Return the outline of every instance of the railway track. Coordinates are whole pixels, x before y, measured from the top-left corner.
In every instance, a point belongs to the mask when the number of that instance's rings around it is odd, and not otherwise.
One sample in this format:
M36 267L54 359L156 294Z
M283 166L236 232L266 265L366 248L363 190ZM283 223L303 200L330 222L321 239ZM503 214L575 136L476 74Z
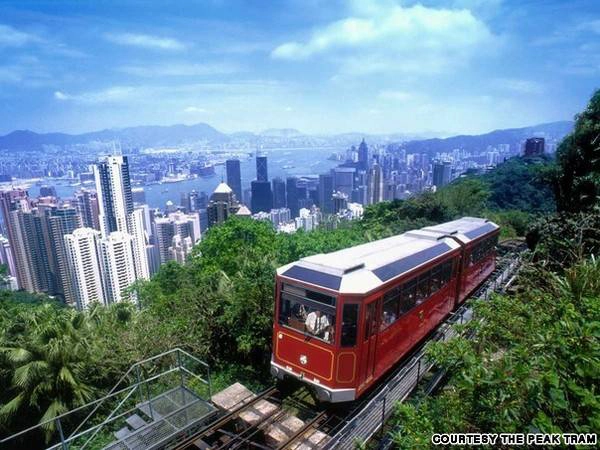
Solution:
M428 341L452 338L456 333L451 330L451 325L468 314L469 307L465 304L435 330L424 343L398 365L383 381L379 386L358 400L344 405L331 405L327 408L317 405L305 387L287 395L275 386L269 388L257 395L252 394L241 400L239 405L225 412L215 421L200 431L181 441L173 448L179 450L216 450L253 449L270 450L274 449L307 450L325 448L347 448L337 436L344 433L358 414L364 414L371 405L381 407L381 412L374 415L382 420L387 416L386 410L394 405L379 405L382 392L402 384L404 377L408 380L401 399L407 396L433 364L425 359L423 349ZM513 278L517 267L515 261L526 246L523 240L513 239L500 242L496 269L486 282L474 292L471 298L484 298L491 291L504 287L507 273ZM377 426L367 436L372 436Z

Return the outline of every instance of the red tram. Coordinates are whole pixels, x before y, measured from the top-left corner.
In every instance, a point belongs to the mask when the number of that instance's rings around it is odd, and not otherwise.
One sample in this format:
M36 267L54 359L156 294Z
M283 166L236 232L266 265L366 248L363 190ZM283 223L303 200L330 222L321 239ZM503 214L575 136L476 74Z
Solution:
M451 222L429 227L331 253L311 256L279 268L276 279L276 298L271 373L279 379L292 377L312 385L321 401L342 402L357 399L428 334L479 285L491 274L495 267L495 249L500 227L485 219L465 217Z

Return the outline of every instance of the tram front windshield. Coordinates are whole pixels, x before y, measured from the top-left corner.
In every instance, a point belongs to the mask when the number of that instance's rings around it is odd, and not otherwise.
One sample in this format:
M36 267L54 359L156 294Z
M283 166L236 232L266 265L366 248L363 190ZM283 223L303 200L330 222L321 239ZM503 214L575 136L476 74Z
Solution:
M279 313L279 323L303 333L308 336L317 338L331 344L335 343L334 329L335 331L335 310L336 298L331 296L284 283L281 290Z

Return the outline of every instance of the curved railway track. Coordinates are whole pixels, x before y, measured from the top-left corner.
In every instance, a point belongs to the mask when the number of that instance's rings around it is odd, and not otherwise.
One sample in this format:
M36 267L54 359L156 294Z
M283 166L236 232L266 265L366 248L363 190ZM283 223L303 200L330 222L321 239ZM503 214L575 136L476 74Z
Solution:
M425 344L431 340L438 339L444 328L455 322L456 311L447 322L442 323L428 338L384 378L380 384L358 400L347 404L323 406L316 405L305 387L288 394L282 392L277 386L273 386L256 395L243 399L235 409L224 413L211 424L176 444L173 448L177 450L209 450L259 449L268 450L277 449L306 450L324 448L339 448L331 442L333 437L347 426L357 414L374 401L382 391L389 388L389 384L397 382L398 375L407 371L407 366L414 365L415 358L420 358ZM489 292L490 288L499 288L497 281L498 275L504 273L527 247L523 239L508 239L499 243L497 266L496 270L481 287L474 292L471 298L483 298L483 293ZM285 427L285 423L290 417L301 418L303 425L290 428ZM261 405L260 419L254 422L243 419L244 415L255 413ZM284 435L284 439L274 440L270 434L276 427ZM383 408L382 420L385 415L385 402ZM419 372L422 364L419 360ZM420 376L417 371L417 383Z

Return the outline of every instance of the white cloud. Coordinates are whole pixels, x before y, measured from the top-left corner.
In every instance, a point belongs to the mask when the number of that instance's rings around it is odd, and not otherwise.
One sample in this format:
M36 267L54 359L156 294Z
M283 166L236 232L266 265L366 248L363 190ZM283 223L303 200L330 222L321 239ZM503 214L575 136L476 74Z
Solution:
M409 7L403 7L392 2L357 2L353 4L352 15L315 30L306 40L287 42L275 48L270 55L274 58L285 60L303 60L322 55L341 65L343 72L355 74L395 71L415 73L433 73L464 64L476 52L490 48L495 42L495 38L486 25L466 9L447 9L426 7L419 4Z
M70 96L60 91L55 91L54 94L54 98L57 100L63 101L71 99L70 98Z
M388 100L392 100L405 101L413 98L413 94L404 91L390 90L384 90L379 92L378 97L382 99Z
M37 36L32 34L20 31L10 26L0 24L0 47L20 47L32 43L39 43L44 41Z
M530 80L510 78L498 78L493 80L492 81L492 86L499 89L519 94L540 94L545 90L542 84L538 82Z
M195 64L176 62L166 62L159 65L153 66L130 65L117 68L119 72L141 77L179 76L198 76L235 73L240 70L237 65L229 63L207 64Z
M103 36L109 41L121 45L146 48L153 49L173 51L180 51L185 49L187 45L176 39L143 34L127 33L108 33Z
M204 108L193 106L189 106L184 109L184 112L189 113L195 114L198 113L204 114L209 112Z

